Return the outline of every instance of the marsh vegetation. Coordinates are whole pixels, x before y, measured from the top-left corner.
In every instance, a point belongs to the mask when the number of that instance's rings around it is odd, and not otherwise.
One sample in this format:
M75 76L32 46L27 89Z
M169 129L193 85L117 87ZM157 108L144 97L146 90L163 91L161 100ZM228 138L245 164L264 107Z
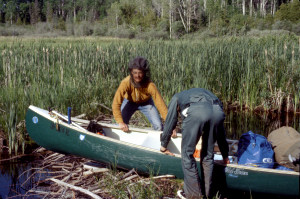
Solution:
M226 109L234 109L238 111L254 111L262 114L268 112L278 113L283 112L298 113L300 108L299 98L300 82L300 37L283 35L284 36L271 36L258 38L228 37L220 39L171 41L150 41L119 39L81 38L1 38L0 51L0 112L1 129L9 142L10 154L25 149L26 132L24 122L26 110L30 104L43 108L53 107L63 112L72 106L72 115L86 114L88 119L94 118L103 113L110 113L105 107L110 107L115 92L120 82L128 73L127 69L129 60L137 55L146 57L150 61L151 67L151 77L160 91L167 105L174 93L194 87L202 87L213 91L223 102Z

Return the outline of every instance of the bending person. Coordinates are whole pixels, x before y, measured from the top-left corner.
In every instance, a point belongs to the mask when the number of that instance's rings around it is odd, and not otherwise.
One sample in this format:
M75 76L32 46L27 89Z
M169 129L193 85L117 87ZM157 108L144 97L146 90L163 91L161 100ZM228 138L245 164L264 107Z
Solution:
M148 61L142 57L136 57L130 62L129 67L130 75L123 79L118 88L115 94L114 99L112 105L113 114L116 121L121 129L125 132L129 130L128 125L130 119L134 112L138 110L142 112L147 118L152 125L154 130L161 130L163 128L159 113L165 121L167 114L167 108L158 90L155 85L150 79L150 73Z
M182 166L184 177L184 191L188 199L189 198L200 198L203 196L211 197L210 189L211 190L213 163L213 153L215 141L217 141L225 164L229 163L228 156L228 144L225 135L225 130L223 124L225 117L222 107L222 103L214 94L207 90L200 88L195 88L183 91L174 95L171 100L168 108L168 112L163 133L161 136L161 151L167 154L172 155L168 149L167 151L167 146L170 140L173 130L176 126L179 110L183 119L182 124L182 142L181 146ZM200 156L200 167L205 179L200 182L196 161L193 155L197 144L202 135L202 148Z

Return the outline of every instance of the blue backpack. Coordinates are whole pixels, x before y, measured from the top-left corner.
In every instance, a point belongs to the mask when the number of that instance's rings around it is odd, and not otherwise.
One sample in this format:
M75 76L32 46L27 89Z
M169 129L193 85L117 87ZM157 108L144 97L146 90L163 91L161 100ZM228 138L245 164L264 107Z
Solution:
M237 154L238 156L238 164L261 167L266 168L273 168L274 166L274 152L271 145L265 137L261 135L257 134L255 134L251 131L248 132L243 134L240 139L239 141Z

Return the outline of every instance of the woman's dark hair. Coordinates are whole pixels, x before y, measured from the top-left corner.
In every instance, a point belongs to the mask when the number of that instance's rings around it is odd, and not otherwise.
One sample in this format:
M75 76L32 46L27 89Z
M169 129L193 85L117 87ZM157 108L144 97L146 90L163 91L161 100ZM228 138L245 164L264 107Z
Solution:
M129 68L128 68L130 72L131 80L131 81L135 87L139 88L140 87L143 85L148 84L146 83L150 82L150 70L148 60L146 58L138 56L138 57L135 58L131 60L129 64ZM138 69L144 72L144 77L142 81L138 84L134 82L132 76L131 71L134 69Z
M129 70L132 71L132 69L137 69L141 70L145 73L147 73L149 70L149 65L148 60L142 57L139 56L130 61L129 66Z

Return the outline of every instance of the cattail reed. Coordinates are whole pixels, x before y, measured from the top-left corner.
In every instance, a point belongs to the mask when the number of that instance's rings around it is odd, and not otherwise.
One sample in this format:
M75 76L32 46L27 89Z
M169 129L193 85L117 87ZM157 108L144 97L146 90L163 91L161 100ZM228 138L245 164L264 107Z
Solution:
M113 96L120 82L128 73L127 67L130 60L137 56L144 56L149 60L151 72L151 78L158 88L167 104L176 92L194 87L202 87L213 91L224 102L225 108L227 103L235 104L241 110L253 110L260 108L266 111L281 110L282 102L288 100L290 105L289 111L297 112L300 108L299 99L300 83L300 39L295 37L277 36L271 36L260 38L239 38L209 39L201 41L145 41L89 38L91 39L63 39L57 38L55 43L52 39L27 39L7 41L2 39L0 46L1 55L0 60L0 108L6 112L0 115L0 120L4 121L10 110L6 103L17 101L20 113L18 120L23 120L27 107L31 104L42 108L53 107L64 113L70 105L75 114L85 112L90 113L102 111L99 107L90 106L92 102L98 102L107 106L111 106ZM8 97L12 91L16 91L18 94Z

